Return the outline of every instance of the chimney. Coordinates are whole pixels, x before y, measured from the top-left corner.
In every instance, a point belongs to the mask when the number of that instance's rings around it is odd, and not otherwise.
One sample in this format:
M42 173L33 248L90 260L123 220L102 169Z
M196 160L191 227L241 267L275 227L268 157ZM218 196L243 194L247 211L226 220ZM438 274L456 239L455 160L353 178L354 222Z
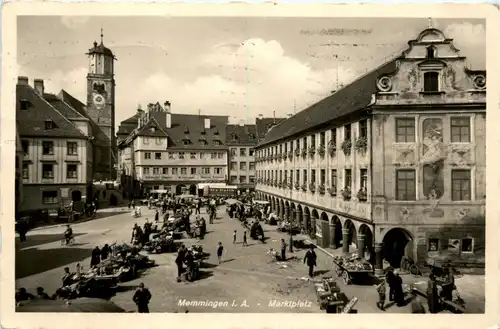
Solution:
M242 119L240 120L239 121L239 126L244 126L245 124L244 125L244 120Z
M164 104L164 108L167 113L171 113L171 103L169 101L165 101Z
M211 125L210 118L205 118L204 121L204 129L207 130L211 128Z
M41 96L43 96L44 92L44 83L43 79L34 79L34 87L37 93Z
M20 76L19 75L17 84L20 85L27 85L29 84L29 80L28 77L24 76Z
M166 128L170 129L172 124L171 119L171 114L169 110L166 114Z
M147 110L148 112L153 111L154 107L154 104L153 103L149 103L147 106Z

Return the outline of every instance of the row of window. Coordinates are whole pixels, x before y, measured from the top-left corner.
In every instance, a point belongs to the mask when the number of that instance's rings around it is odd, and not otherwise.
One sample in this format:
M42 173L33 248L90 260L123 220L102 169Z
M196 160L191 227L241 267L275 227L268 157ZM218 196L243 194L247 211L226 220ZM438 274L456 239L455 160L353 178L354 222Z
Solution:
M417 197L416 169L398 169L396 172L396 200L407 201L415 201ZM471 169L451 169L451 195L452 201L467 201L472 199L471 192L472 188L471 177ZM294 170L267 170L265 171L258 171L257 176L262 182L273 181L280 183L287 182L293 185L294 181ZM316 184L317 180L316 173L318 172L314 169L310 170L310 177L308 181L308 169L295 170L295 182L301 183L306 185L309 183ZM352 190L352 169L344 169L344 175L343 188ZM367 189L368 173L367 169L360 169L360 179L359 190ZM334 195L337 190L337 169L331 169L330 174L330 187ZM322 168L319 172L319 185L326 185L326 170Z
M162 174L165 175L169 175L169 171L171 175L178 175L180 169L180 175L187 175L189 171L191 175L201 174L204 175L208 175L212 173L217 175L224 174L223 168L217 167L212 169L211 167L204 167L200 168L194 167L190 168L184 167L180 168L156 167L142 167L142 171L144 175L151 175L149 174L158 175Z
M449 239L445 241L441 239L437 238L429 238L428 241L428 252L436 252L443 251L459 253L465 254L474 252L474 239L472 238L453 239Z
M253 156L254 154L254 149L252 148L240 147L239 150L239 156ZM231 156L233 156L233 157L238 155L238 148L231 148L230 151Z
M255 163L253 162L240 162L239 165L239 170L243 170L246 171L248 167L248 170L255 170ZM238 170L238 163L236 162L231 162L230 170Z
M317 147L316 134L313 134L290 142L286 142L280 145L271 146L265 149L257 151L258 158L261 158L272 155L283 154L293 150L294 144L296 149L300 149L302 144L302 149L306 149L310 146L313 150ZM471 117L452 117L450 121L450 141L453 143L471 143ZM396 118L395 123L395 139L397 143L415 143L416 139L416 119L411 117ZM358 122L358 139L365 139L365 143L368 137L367 122L365 119ZM343 128L344 141L352 141L352 124L346 124ZM337 139L337 128L331 129L329 144L338 148ZM326 131L319 132L319 147L326 147ZM308 138L310 142L308 145Z
M53 155L54 153L54 142L52 141L42 141L42 154L45 155ZM73 142L68 141L66 144L67 155L78 155L78 146L77 142ZM22 140L21 142L24 154L29 156L29 141L25 140Z
M230 183L233 184L238 184L238 183L242 184L247 183L251 183L251 184L255 183L255 177L253 176L248 176L248 182L247 180L247 176L243 176L245 175L241 176L230 176ZM237 178L239 177L239 179Z
M154 154L154 160L162 160L163 153L168 153L168 159L186 159L186 152L144 152L144 159L148 160L152 159L152 155ZM205 152L189 152L189 159L208 159L209 155L211 159L223 159L225 154L224 152L209 152L211 153Z
M259 158L267 156L286 153L293 150L294 145L295 143L295 149L300 149L302 144L302 149L306 149L310 146L314 150L317 146L326 147L326 131L319 132L319 140L317 144L317 134L312 134L309 136L279 145L272 146L258 152L258 156ZM358 122L358 138L363 138L367 139L368 135L367 120L362 120ZM352 124L343 125L344 140L352 140ZM337 146L337 129L341 128L332 128L330 134L330 144ZM308 145L308 139L310 142Z
M54 164L44 164L46 163L42 164L42 178L45 179L54 179ZM69 179L78 179L78 165L74 164L67 164L66 167L66 178ZM29 179L30 177L29 164L24 163L26 164L23 164L22 173L22 178L25 179Z

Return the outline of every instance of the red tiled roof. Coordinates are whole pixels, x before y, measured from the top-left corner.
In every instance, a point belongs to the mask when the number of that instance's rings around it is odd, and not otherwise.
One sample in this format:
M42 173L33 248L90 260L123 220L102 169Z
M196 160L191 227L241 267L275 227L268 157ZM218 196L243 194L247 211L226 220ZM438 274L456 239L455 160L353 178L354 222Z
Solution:
M86 138L84 134L71 122L61 113L41 96L30 86L26 84L18 84L16 87L16 118L19 125L19 136L54 137ZM50 119L53 123L53 129L45 129L45 122ZM27 102L29 105L27 109L21 111L21 102Z
M227 146L238 145L257 145L258 140L257 137L257 125L226 125Z
M372 94L376 93L376 80L380 75L387 74L394 72L396 68L396 58L395 58L359 78L330 96L322 100L273 127L266 135L259 145L261 146L279 141L299 134L314 127L327 123L355 112L367 106L371 102Z

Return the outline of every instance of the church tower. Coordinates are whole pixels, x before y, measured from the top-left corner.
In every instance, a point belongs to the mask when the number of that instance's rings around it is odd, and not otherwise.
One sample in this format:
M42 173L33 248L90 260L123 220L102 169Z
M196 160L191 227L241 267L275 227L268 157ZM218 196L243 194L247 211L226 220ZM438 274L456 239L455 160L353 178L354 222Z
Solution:
M116 156L115 115L115 95L114 62L116 59L112 51L103 45L103 33L101 28L101 39L100 45L95 41L92 47L87 54L89 59L89 69L87 77L87 113L97 126L93 128L99 131L93 132L95 149L94 154L94 180L101 180L114 179L116 176L115 172Z

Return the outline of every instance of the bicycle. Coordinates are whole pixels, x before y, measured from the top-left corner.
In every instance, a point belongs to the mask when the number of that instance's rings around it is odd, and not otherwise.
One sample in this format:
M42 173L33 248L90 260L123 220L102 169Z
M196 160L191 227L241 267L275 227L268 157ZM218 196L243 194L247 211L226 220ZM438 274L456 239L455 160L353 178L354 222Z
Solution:
M69 245L73 245L75 243L75 239L76 238L72 237L67 241L69 242L66 242L66 238L64 237L61 241L61 246Z
M401 269L411 274L416 277L420 277L422 276L422 272L416 263L411 258L407 257L403 257L402 261L401 262Z

